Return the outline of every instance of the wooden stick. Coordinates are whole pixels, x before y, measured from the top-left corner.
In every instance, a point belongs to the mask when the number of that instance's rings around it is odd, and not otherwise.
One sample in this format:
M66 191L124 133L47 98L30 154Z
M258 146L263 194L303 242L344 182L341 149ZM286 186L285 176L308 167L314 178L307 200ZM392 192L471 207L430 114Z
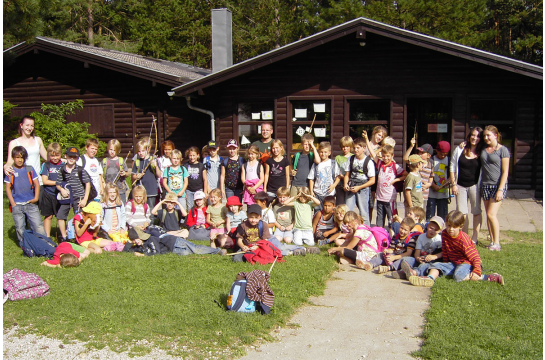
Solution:
M313 120L310 127L310 128L312 132L313 125L315 121L316 117L317 114L315 113Z
M278 258L278 256L276 256L275 259L268 272L270 274Z
M245 252L241 251L243 252L229 253L224 256L232 256L240 254L244 254L247 252Z

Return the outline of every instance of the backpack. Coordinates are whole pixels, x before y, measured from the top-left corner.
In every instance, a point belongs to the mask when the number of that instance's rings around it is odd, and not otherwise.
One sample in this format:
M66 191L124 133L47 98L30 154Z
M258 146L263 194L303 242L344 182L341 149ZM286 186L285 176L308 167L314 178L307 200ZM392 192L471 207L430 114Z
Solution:
M368 165L371 160L372 162L372 163L376 170L375 162L372 160L371 159L370 156L366 156L366 157L363 164L363 173L367 178L368 176ZM356 155L352 155L350 158L349 163L349 179L351 182L352 176L352 171L354 162Z
M380 227L370 227L364 224L359 226L363 227L366 230L371 231L372 235L366 239L362 239L358 242L357 247L358 251L361 251L363 245L367 245L370 248L377 253L383 252L385 250L389 248L391 242L391 238L388 232L384 228ZM371 236L375 237L377 244L377 248L375 248L368 243L371 238Z
M32 166L28 165L25 166L25 167L29 181L31 185L32 190L34 191L35 188L34 183L32 179L32 173L33 169ZM13 194L14 190L14 174L10 174L9 178L9 182L11 186L12 192Z
M22 249L24 254L28 257L41 256L52 258L57 246L50 238L44 235L32 232L31 230L24 230L21 243L19 244Z
M106 169L110 162L110 159L108 158L103 158L102 164L103 166L104 172L105 174L105 169ZM122 157L118 157L119 162L118 163L118 168L120 171L123 166L124 159Z
M82 161L82 166L80 166L76 165L76 169L78 174L79 179L85 190L85 186L82 179L82 175L86 163L85 156L81 155L80 158ZM85 206L95 199L97 197L98 193L91 179L90 184L90 189L88 198L87 203ZM90 179L90 174L89 177ZM63 178L64 180L64 175Z
M30 299L48 295L50 289L47 283L34 273L27 273L18 269L13 269L3 275L3 287L4 291L7 291L9 299L13 301L17 300Z
M335 181L336 176L335 175L335 169L336 161L334 159L330 159L331 161L331 169L332 183L336 182ZM318 172L316 167L316 169L314 179L315 182L317 180Z
M237 280L232 284L230 292L227 298L227 310L237 312L250 313L255 312L256 307L255 305L255 301L248 299L246 291L247 280L243 279L244 280Z
M301 152L297 152L294 156L293 170L296 170L297 168L298 161L301 154ZM309 155L311 166L314 162L314 156L313 152L310 152Z
M238 158L238 162L241 168L244 166L244 161L240 155ZM227 168L229 157L225 157L227 158L223 158L223 165L226 169Z
M136 165L136 169L137 173L139 171L140 159L138 157L134 160L134 164ZM154 154L149 157L149 161L152 162L155 158ZM153 173L155 173L155 166L152 164L150 164L150 166L152 170Z
M167 213L167 211L166 209L162 209L162 215L160 224L164 224ZM175 209L174 212L178 225L180 222L178 211L178 210Z
M67 239L70 240L75 240L75 231L74 218L73 218L68 221L67 222Z
M203 164L206 171L207 169L207 171L211 169L211 165L210 161L211 157L209 156L208 156L203 159ZM224 160L220 155L219 160L220 165ZM239 158L240 160L240 157Z
M129 200L129 203L131 203L131 214L134 215L136 210L136 205L135 205L133 200ZM147 213L148 207L147 203L144 203L143 205L144 209L144 213Z

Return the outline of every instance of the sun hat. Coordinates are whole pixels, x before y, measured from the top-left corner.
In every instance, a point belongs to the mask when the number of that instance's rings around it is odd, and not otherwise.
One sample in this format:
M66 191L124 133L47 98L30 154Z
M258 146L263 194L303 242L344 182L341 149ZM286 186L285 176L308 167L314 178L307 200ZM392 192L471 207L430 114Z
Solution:
M91 201L86 207L82 208L82 211L89 214L100 214L102 210L102 206L97 202L95 201Z
M242 204L237 196L232 196L227 199L226 207L227 206L242 206Z
M411 164L420 163L418 162L425 163L427 162L421 158L421 156L414 154L408 157L410 158L408 159Z

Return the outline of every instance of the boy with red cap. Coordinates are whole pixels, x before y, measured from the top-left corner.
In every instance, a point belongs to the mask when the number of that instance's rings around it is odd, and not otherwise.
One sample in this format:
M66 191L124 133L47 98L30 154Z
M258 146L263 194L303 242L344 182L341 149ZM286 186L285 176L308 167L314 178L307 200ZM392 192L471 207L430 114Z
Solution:
M446 219L448 211L448 201L449 195L447 182L449 177L449 159L448 155L450 151L450 144L446 141L440 141L437 145L436 150L436 154L432 159L432 175L430 178L428 183L430 188L426 210L426 218L427 220L436 215L440 216L442 219Z

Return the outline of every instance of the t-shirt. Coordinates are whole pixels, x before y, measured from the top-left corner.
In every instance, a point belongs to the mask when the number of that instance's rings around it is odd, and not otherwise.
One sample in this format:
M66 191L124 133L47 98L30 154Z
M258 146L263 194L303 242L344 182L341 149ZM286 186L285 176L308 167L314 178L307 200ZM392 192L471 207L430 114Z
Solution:
M320 196L335 195L335 188L332 192L328 192L328 188L334 183L336 177L340 175L340 170L338 166L336 161L328 159L322 162L317 165L313 164L311 169L308 175L308 180L314 180L314 186L313 190L315 194Z
M433 181L436 185L441 186L446 182L449 177L449 160L448 156L441 160L440 161L435 155L432 160L433 166ZM445 199L449 197L448 189L447 187L443 188L438 191L433 190L430 186L429 198L441 199Z
M322 211L320 211L320 218L317 224L317 225L316 229L322 231L327 231L333 229L335 226L334 218L334 214L330 214L332 215L326 220L324 219L324 215Z
M211 205L207 207L206 213L211 215L210 216L210 220L212 223L216 223L226 219L226 214L228 210L225 206L217 207Z
M376 194L376 200L384 202L390 202L395 201L396 197L396 191L394 185L389 184L396 178L396 174L400 175L404 171L402 167L394 162L396 161L391 161L390 164L386 165L381 161L377 164L378 170L378 174Z
M262 164L258 161L256 161L254 165L251 165L249 161L244 165L245 167L246 177L246 181L258 179L260 178L262 169L263 169Z
M189 163L185 164L185 166L189 175L188 181L188 185L187 190L193 192L200 190L204 190L204 183L202 175L204 168L204 164L198 162L194 164Z
M60 264L61 255L66 254L71 254L75 255L79 260L80 254L84 252L85 248L79 245L73 243L67 242L61 242L57 247L51 260L47 260L47 264L48 263L52 265L56 265Z
M263 163L271 156L271 152L272 138L269 142L265 143L264 144L261 140L255 141L252 145L258 146L260 153L259 160Z
M210 190L215 189L220 187L221 166L223 159L219 156L215 159L208 157L206 157L203 162L204 167L207 172L207 179Z
M13 166L14 173L13 176L13 185L11 189L13 198L16 204L23 204L28 202L34 199L35 195L32 185L28 177L28 172L26 166L19 168ZM33 167L31 168L31 176L32 180L37 179L38 177ZM4 181L6 183L10 183L10 176L5 176Z
M178 166L176 170L171 166L165 169L162 175L162 177L167 179L167 182L169 189L178 195L182 191L184 183L185 178L189 177L189 174L186 168L182 166ZM185 194L181 197L185 197Z
M247 219L247 215L246 212L241 210L238 214L234 214L233 212L229 211L227 211L226 216L229 220L230 224L230 230L237 227L245 220Z
M486 148L484 148L481 153L482 175L482 185L499 185L501 177L502 163L502 158L509 158L510 156L508 149L504 146L501 146L498 150L494 150L492 154L487 153Z
M416 246L416 236L413 236L409 238L408 243L406 243L406 241L407 237L403 238L400 238L398 233L391 242L390 246L394 251L394 255L398 255L402 254L406 252L408 248L410 248L414 250Z
M291 185L299 187L308 187L309 184L308 179L308 175L313 164L310 160L310 154L303 154L302 151L299 155L297 163L296 174L292 181ZM294 160L295 162L295 155Z
M64 165L60 160L58 164L54 164L50 162L43 163L41 168L40 175L44 175L47 176L48 180L56 182L59 172L60 174L61 169ZM56 195L58 191L55 185L43 185L44 191L52 195Z
M91 182L91 179L86 171L82 169L82 177L80 182L79 174L79 170L82 168L76 165L69 174L66 169L66 165L62 167L60 172L57 178L56 184L62 186L64 181L69 185L71 189L70 193L72 200L77 204L85 195L85 189L84 184Z
M423 184L427 184L432 173L432 165L430 161L428 161L422 168L419 173L420 173L421 180ZM429 195L430 188L429 187L424 190L422 190L423 200L427 200Z
M147 159L139 159L137 167L137 161L133 161L132 174L141 173L146 168L144 175L140 180L136 182L136 185L143 185L146 190L147 198L157 196L158 191L158 187L156 175L152 166L153 165L147 166L153 160L152 156Z
M117 185L119 190L124 192L128 187L124 177L118 176L120 172L121 168L119 164L120 159L119 157L114 160L106 158L106 167L107 168L103 169L106 183L111 183L117 178ZM126 162L123 162L122 170L127 172L128 168ZM103 162L104 164L104 159Z
M353 236L360 239L356 247L357 251L365 254L365 258L370 259L377 255L374 249L378 249L377 242L375 238L371 232L366 226L358 226Z
M469 236L461 230L457 238L452 238L448 233L446 229L441 233L442 239L442 262L451 262L456 265L463 264L469 264L473 267L472 272L478 275L481 275L481 259L475 245Z
M180 210L176 210L176 209L172 212L168 212L168 210L164 209L159 209L157 212L157 218L161 221L164 212L166 212L165 218L164 222L160 224L166 231L175 231L180 230L180 226L179 222L176 217L176 212L178 212L178 219L181 219L182 217Z
M97 197L94 199L100 199L101 191L101 178L103 174L103 170L101 164L97 158L89 158L85 153L76 161L76 165L82 166L83 162L82 157L86 158L85 159L85 163L84 170L86 170L90 177L97 193Z
M367 166L367 171L364 171L363 167L365 160L367 156L360 160L353 155L354 159L352 169L352 173L350 178L351 186L359 186L365 184L370 178L375 176L375 169L374 162L370 159ZM344 164L343 171L343 175L350 171L350 162L351 156ZM367 175L364 174L367 173Z
M279 205L274 206L273 209L275 214L276 222L282 226L286 227L290 226L293 222L295 213L294 212L294 207L279 204Z
M296 200L294 203L295 216L295 220L294 229L305 230L312 230L312 217L313 207L315 206L314 202L310 201L306 203L302 203Z
M221 166L223 166L225 173L225 187L231 189L231 190L242 189L243 185L241 179L241 170L243 165L240 164L239 158L239 159L233 160L229 158L226 160L222 161Z
M442 245L442 241L441 234L439 233L432 238L428 238L426 234L419 235L416 244L415 250L420 250L428 254L433 254L437 252L441 249Z
M413 208L414 207L422 207L423 205L422 183L420 175L410 172L406 178L404 184L404 189L409 189Z
M286 171L290 164L289 160L284 156L281 161L277 162L271 157L264 162L269 166L269 170L267 188L267 192L275 193L280 187L287 186Z
M75 215L72 221L74 221L75 235L78 244L80 244L86 241L92 241L93 239L93 234L92 229L90 229L91 224L86 228L81 236L77 236L77 229L76 224L78 224L78 222L84 223L83 216L82 214L79 214Z
M335 157L335 161L336 161L342 174L344 174L344 171L342 170L344 167L344 165L353 154L349 152L348 157L346 157L342 154L338 155ZM340 184L342 185L344 184L341 180Z
M260 240L259 231L259 225L253 226L251 225L248 219L247 219L238 226L236 230L236 239L242 239L243 244L247 246L251 243L256 242ZM270 239L270 233L266 229L267 223L262 223L263 231L261 239Z
M273 224L276 222L275 215L273 211L274 210L270 210L267 208L263 209L262 210L262 221L267 224ZM272 236L273 233L273 228L269 228L269 232L270 232Z

